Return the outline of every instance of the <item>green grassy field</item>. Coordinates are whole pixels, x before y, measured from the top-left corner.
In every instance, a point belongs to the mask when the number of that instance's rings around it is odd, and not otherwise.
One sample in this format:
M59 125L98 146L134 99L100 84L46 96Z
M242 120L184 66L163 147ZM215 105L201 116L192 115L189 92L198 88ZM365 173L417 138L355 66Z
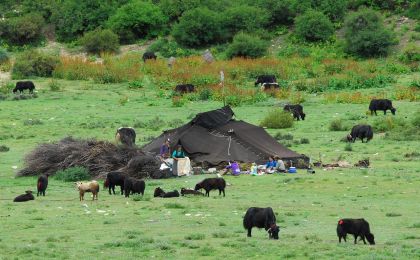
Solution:
M46 196L27 203L12 203L13 198L28 189L36 190L36 179L32 177L15 178L16 171L23 168L23 156L40 143L55 141L67 136L114 141L115 130L120 126L147 125L143 128L136 128L140 145L181 119L184 124L194 114L223 106L220 102L190 102L179 108L172 107L172 101L152 89L130 90L126 84L99 85L85 81L59 81L62 91L50 92L47 78L34 80L39 90L37 99L0 101L0 144L9 147L10 151L0 153L0 259L15 259L75 258L92 259L114 257L125 259L140 257L191 259L199 257L236 259L245 258L280 259L286 258L309 259L420 259L419 241L420 215L419 201L420 167L419 158L409 158L404 155L419 150L419 140L397 141L386 138L384 134L375 133L373 140L367 144L357 141L349 152L344 150L346 144L339 141L348 131L333 132L328 130L331 120L340 118L350 125L362 122L373 123L384 115L379 113L378 117L366 116L368 104L326 104L320 95L307 94L303 104L307 119L279 132L292 134L295 140L308 137L310 144L293 144L291 149L310 156L313 161L321 157L323 162L333 162L339 158L352 164L369 156L371 163L370 169L351 168L330 170L316 169L316 175L310 175L301 169L297 174L282 175L226 177L228 184L225 198L220 198L214 190L209 198L182 197L171 199L154 199L152 195L155 187L160 186L167 190L193 186L207 175L161 180L147 180L145 197L137 201L119 196L111 196L101 190L98 201L79 202L78 193L72 184L51 179ZM252 238L247 238L241 220L247 208L252 206L273 207L281 228L279 241L270 241L265 231L254 229ZM377 246L353 245L351 239L345 244L339 244L335 231L337 220L343 217L362 217L369 220ZM271 107L284 105L287 101L270 99L261 103L234 108L237 118L257 125ZM418 112L419 102L396 101L397 117L410 121ZM163 121L157 129L150 129L151 121L156 121L156 115ZM362 93L375 93L375 88ZM279 130L268 130L272 135Z

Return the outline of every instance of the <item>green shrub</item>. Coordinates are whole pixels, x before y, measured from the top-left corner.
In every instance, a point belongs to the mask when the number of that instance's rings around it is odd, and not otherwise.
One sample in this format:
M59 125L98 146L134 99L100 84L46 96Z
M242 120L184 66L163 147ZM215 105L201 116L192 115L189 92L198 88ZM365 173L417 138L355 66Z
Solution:
M139 80L135 80L128 83L128 88L131 89L139 89L144 88L144 84L143 81Z
M412 0L410 4L409 3L409 7L406 11L406 15L411 18L414 19L420 20L420 11L419 13L420 7L420 0Z
M347 143L344 148L345 151L353 151L351 143Z
M42 125L44 123L39 119L26 119L28 120L24 120L23 123L26 126L38 125Z
M0 47L0 64L4 63L9 61L9 55L6 50Z
M257 6L264 9L269 15L268 23L269 27L273 28L278 25L289 25L293 23L293 20L296 15L296 13L293 8L293 4L294 0L284 0L280 1L276 0L259 0L255 2Z
M363 57L370 57L386 55L391 45L395 44L394 36L391 31L384 26L383 19L379 13L369 9L364 9L351 14L346 18L344 26L345 48L347 53Z
M402 53L399 58L400 58L401 61L410 63L411 62L416 62L420 61L420 46L417 44L411 43L413 44L409 44L403 49Z
M87 169L83 167L71 167L66 169L58 171L57 171L55 175L55 179L67 182L74 182L79 181L88 180L91 178Z
M212 96L212 92L211 89L207 88L202 88L201 90L200 88L199 95L199 100L204 101L210 100Z
M301 144L309 144L310 142L311 141L307 138L302 138L300 141Z
M184 48L181 46L176 42L172 40L169 40L165 38L160 38L153 43L152 43L148 49L148 51L157 52L166 58L173 57L185 57L194 54L194 51Z
M97 30L85 33L83 37L80 40L81 45L83 46L86 52L96 54L112 52L117 52L119 48L119 42L118 35L112 31L108 29L102 30Z
M334 33L334 29L333 25L329 19L322 12L310 10L303 14L304 15L298 16L295 20L295 27L296 25L295 31L296 35L301 39L306 41L313 42L325 41L329 39Z
M48 84L49 87L51 91L59 91L60 89L60 84L58 83L59 82L53 79L51 79Z
M226 54L228 58L238 57L255 58L261 57L265 55L267 51L268 43L262 40L258 37L243 33L239 33L233 37L233 41L227 49Z
M240 96L234 95L230 95L225 97L225 101L226 105L232 106L233 107L237 107L241 105L242 104L242 100Z
M345 127L341 119L336 119L330 122L329 130L332 131L343 131L347 130L347 127Z
M121 41L128 43L132 42L136 39L140 39L156 37L163 32L168 22L168 18L164 15L159 7L150 2L136 1L132 1L119 8L114 15L110 17L108 24L111 29L120 36Z
M397 118L394 116L383 116L385 117L380 117L375 120L373 124L373 127L375 131L386 132L384 131L389 131L395 128L399 127L403 127L407 124L406 123L403 119L399 118Z
M11 149L10 148L4 145L0 145L0 152L7 152Z
M292 127L294 122L293 117L290 113L286 112L281 109L275 109L271 111L270 111L262 121L260 124L263 128L264 127L275 129L289 128Z
M12 92L12 91L15 87L15 84L11 83L13 82L9 82L5 84L0 87L0 93L4 94L8 94Z
M44 26L45 22L43 18L40 14L35 13L25 14L26 15L6 19L3 26L0 26L0 33L1 37L11 44L21 46L27 44L32 44L37 42L42 39L42 27Z
M281 132L277 132L274 136L275 139L278 140L293 140L294 136L291 134L284 134L284 136Z
M260 8L251 6L243 5L239 5L228 8L224 11L222 15L225 19L222 19L222 27L225 31L226 35L226 38L230 38L238 32L240 31L249 32L254 32L260 29L265 27L268 23L269 18L266 12Z
M58 65L59 61L58 57L54 56L34 50L28 50L19 55L16 59L16 61L12 69L12 78L15 79L25 78L33 76L47 77L51 77L53 71L57 65Z
M320 1L313 1L319 3L316 7L316 9L322 12L329 17L330 20L335 22L342 21L347 10L347 0L324 0Z
M179 22L173 28L172 34L175 40L180 44L189 47L198 47L207 46L215 43L222 42L221 18L219 14L204 7L196 8L185 12L179 20Z

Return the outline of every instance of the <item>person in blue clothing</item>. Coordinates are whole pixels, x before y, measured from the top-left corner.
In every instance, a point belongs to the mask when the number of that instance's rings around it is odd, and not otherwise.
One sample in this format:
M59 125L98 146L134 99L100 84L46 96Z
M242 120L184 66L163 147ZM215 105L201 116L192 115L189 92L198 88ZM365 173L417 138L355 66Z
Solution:
M178 146L176 149L172 154L172 159L173 157L175 161L179 158L185 158L185 153L182 149L182 147L183 146L179 145Z
M268 174L274 173L276 169L277 163L274 159L273 156L270 156L268 161L265 166L266 166L265 169L266 173L270 173Z

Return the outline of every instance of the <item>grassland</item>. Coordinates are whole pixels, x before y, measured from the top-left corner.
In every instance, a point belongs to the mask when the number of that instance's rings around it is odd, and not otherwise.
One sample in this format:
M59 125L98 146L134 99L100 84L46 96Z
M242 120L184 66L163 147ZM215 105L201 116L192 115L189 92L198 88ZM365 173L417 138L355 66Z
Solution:
M215 101L188 101L183 107L173 107L168 91L157 91L153 88L129 89L127 83L101 85L88 81L75 81L57 80L62 90L53 92L48 87L50 79L37 79L38 99L0 101L0 144L9 147L10 151L0 153L0 235L0 259L40 259L53 258L72 259L76 258L93 259L116 257L120 259L141 258L176 259L210 258L315 259L420 259L419 241L420 215L419 199L420 169L419 157L411 158L404 155L418 151L419 140L394 141L377 132L369 144L355 143L350 151L344 151L345 143L339 141L348 131L331 132L328 128L331 120L339 118L351 125L362 122L373 123L384 115L366 116L367 104L347 104L326 102L322 94L305 94L304 108L307 118L280 132L293 134L294 139L309 138L310 144L293 144L291 148L316 160L331 162L339 158L354 163L361 159L370 157L371 169L352 168L327 171L317 168L314 176L303 171L287 175L225 177L229 185L226 198L220 198L213 191L210 198L178 198L165 200L152 198L153 189L158 186L168 190L183 187L193 187L196 182L207 176L196 176L163 180L148 180L145 197L137 201L100 192L98 201L79 202L77 190L71 184L51 179L46 196L24 204L14 204L11 199L28 189L35 190L36 178L14 178L16 172L23 167L23 156L40 143L55 141L69 135L84 138L89 137L112 141L117 127L137 125L138 145L142 144L165 129L181 122L186 122L196 113L220 107L223 103ZM269 241L264 231L253 230L253 238L246 238L246 233L242 226L242 216L249 206L271 206L276 211L280 228L280 241ZM377 242L375 246L339 244L335 233L336 221L342 217L363 217L369 221ZM261 102L234 108L237 118L257 125L271 107L283 105L288 101L271 98ZM419 102L396 101L397 117L409 121L418 113ZM395 86L410 81L412 76L403 76L388 88L360 90L364 96L382 92L392 95ZM279 130L268 130L272 135Z

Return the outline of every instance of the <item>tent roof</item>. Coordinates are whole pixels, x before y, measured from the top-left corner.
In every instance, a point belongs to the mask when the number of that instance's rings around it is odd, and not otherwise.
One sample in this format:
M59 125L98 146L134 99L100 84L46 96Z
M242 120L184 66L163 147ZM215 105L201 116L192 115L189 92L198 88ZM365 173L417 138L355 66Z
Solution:
M263 163L272 155L277 155L283 159L296 161L299 159L309 160L306 156L297 153L285 147L279 143L262 128L242 121L237 121L232 118L234 114L230 107L227 107L198 114L192 121L178 128L165 131L157 138L144 146L143 150L158 154L161 146L167 138L171 139L171 148L174 148L177 144L181 144L193 162L205 162L214 165L231 160L243 162L252 162Z

